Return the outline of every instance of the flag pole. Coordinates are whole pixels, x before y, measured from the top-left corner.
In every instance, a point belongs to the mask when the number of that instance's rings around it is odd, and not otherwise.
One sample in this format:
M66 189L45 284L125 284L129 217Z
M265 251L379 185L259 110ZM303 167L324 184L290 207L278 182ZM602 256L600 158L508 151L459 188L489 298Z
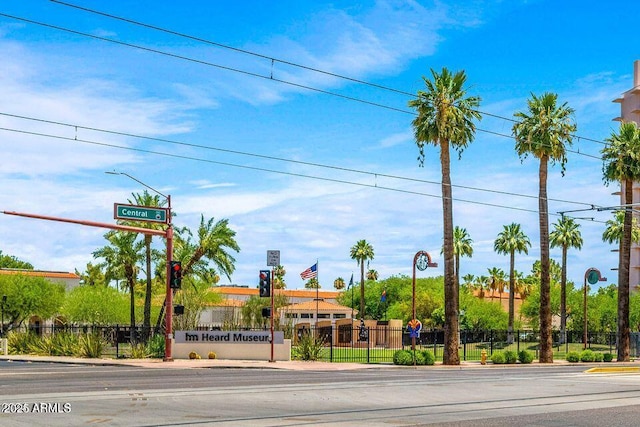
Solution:
M316 314L315 319L316 331L317 334L318 315L319 309L319 289L320 285L319 280L319 271L318 258L316 261Z

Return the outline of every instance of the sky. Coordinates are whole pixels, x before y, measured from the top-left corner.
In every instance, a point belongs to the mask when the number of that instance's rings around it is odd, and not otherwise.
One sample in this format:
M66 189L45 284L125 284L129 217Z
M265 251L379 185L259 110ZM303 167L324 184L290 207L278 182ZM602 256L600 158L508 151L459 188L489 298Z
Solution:
M332 289L335 278L359 278L359 269L348 253L357 240L367 239L376 253L369 266L383 277L411 274L414 253L424 249L438 265L418 274L423 277L443 275L441 177L438 148L427 146L424 166L420 168L411 122L415 116L407 104L433 70L466 71L468 95L480 96L482 117L474 140L460 157L451 153L455 225L466 228L473 241L474 257L461 259L461 274L486 275L489 267L509 268L509 256L495 254L492 244L505 225L518 222L533 244L528 253L516 255L516 269L528 273L539 254L537 159L517 157L511 136L513 113L525 110L529 95L552 92L574 109L577 129L564 174L558 165L549 169L548 193L551 228L560 211L579 218L584 247L568 253L568 279L581 286L587 268L598 267L611 283L617 283L617 254L600 237L612 212L591 210L591 206L618 206L617 185L604 186L600 156L604 140L617 130L620 107L612 101L633 86L633 61L640 59L635 4L630 1L357 1L139 1L133 2L5 0L0 4L0 138L3 155L0 164L0 209L113 224L113 203L124 203L145 188L125 175L105 174L109 170L127 174L172 198L175 225L196 230L201 218L228 219L240 247L231 279L222 276L220 283L257 286L259 270L267 267L267 250L279 250L288 289L305 287L299 274L317 261L321 289ZM106 244L103 229L0 214L0 250L45 270L83 272L94 251ZM560 262L561 250L552 249L551 257Z

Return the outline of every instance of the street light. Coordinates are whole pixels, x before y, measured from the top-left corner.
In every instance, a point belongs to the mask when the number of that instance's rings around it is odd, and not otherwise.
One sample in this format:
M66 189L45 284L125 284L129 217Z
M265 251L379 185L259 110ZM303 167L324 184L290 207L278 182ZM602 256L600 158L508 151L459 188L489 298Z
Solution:
M172 361L172 341L173 337L172 328L173 306L173 290L171 287L171 263L173 256L173 230L171 221L172 217L171 206L171 196L164 194L152 187L125 172L107 171L106 174L115 175L122 175L127 177L165 198L167 201L168 210L167 215L167 227L165 236L166 240L166 279L165 314L165 352L164 361Z
M588 335L587 310L587 282L593 285L600 281L607 281L606 277L602 278L599 270L595 268L590 268L585 271L583 294L583 316L584 320L583 329L583 349L587 348Z

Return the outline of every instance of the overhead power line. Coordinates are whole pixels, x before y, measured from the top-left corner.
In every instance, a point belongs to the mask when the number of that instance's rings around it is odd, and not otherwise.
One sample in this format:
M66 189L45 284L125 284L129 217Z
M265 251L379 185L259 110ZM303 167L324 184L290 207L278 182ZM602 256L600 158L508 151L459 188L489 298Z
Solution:
M26 116L0 112L1 116L11 117L20 119L45 123L74 128L75 130L81 129L122 136L195 148L253 157L302 165L335 170L366 175L377 178L379 177L421 183L436 185L441 185L440 182L370 171L298 160L228 149L205 145L172 140L98 128ZM452 184L450 187L482 192L533 199L537 199L537 196L510 192L492 189L488 189L462 185ZM586 206L593 206L593 204L589 203L549 198L548 201Z

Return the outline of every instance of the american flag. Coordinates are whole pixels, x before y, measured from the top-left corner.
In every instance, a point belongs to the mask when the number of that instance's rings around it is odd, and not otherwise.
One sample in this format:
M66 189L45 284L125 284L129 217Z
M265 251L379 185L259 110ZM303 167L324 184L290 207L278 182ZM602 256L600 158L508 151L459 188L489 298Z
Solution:
M309 280L307 279L317 278L317 263L316 263L302 272L299 276L304 280Z

